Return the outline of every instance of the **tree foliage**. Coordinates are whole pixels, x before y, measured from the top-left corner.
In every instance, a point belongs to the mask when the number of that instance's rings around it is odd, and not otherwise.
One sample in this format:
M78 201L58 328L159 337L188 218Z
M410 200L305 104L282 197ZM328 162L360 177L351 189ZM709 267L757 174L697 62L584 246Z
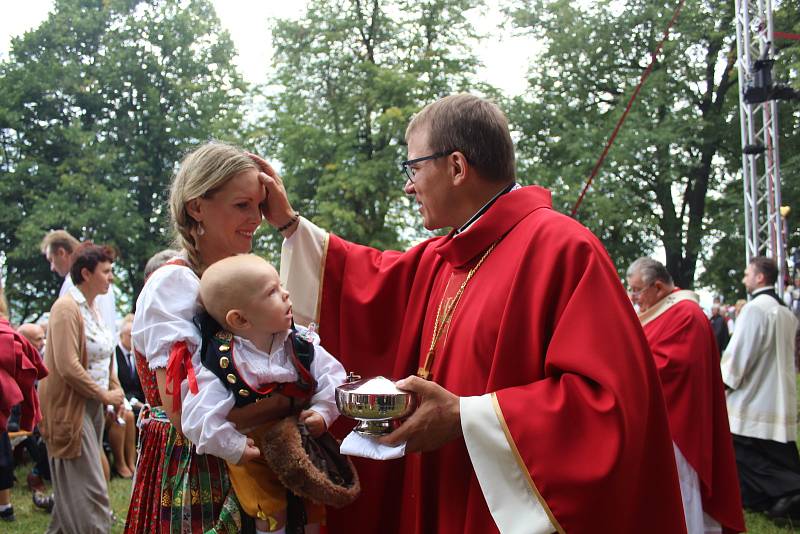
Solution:
M405 179L397 165L405 156L404 132L410 116L425 104L454 91L475 87L474 74L477 62L468 44L473 32L464 12L479 3L473 0L380 1L376 0L310 0L305 17L297 21L281 21L274 27L275 68L262 142L267 156L280 160L294 206L323 226L350 240L383 248L403 246L409 236L401 232L410 225L408 202L401 190Z
M730 151L737 141L735 39L732 29L733 3L726 0L688 0L653 70L580 210L579 218L603 240L619 268L660 245L666 250L667 267L679 286L693 287L698 259L704 258L703 244L709 218L707 197L732 180ZM530 97L517 99L511 118L521 131L520 158L524 175L553 188L556 203L564 210L569 210L647 66L677 3L656 0L621 2L603 1L589 5L560 0L532 0L518 3L512 13L519 28L538 34L547 48L530 75Z
M142 267L149 256L169 243L164 210L169 179L183 152L208 138L230 137L242 120L240 107L246 87L231 62L235 51L229 36L220 27L216 14L207 0L175 2L164 0L58 0L49 16L38 28L13 41L10 58L0 66L0 91L5 96L0 106L0 199L6 208L0 216L0 243L7 256L7 292L16 320L32 319L48 309L61 282L48 272L38 246L47 229L65 228L78 238L113 244L121 252L115 268L123 294L134 296L142 284Z

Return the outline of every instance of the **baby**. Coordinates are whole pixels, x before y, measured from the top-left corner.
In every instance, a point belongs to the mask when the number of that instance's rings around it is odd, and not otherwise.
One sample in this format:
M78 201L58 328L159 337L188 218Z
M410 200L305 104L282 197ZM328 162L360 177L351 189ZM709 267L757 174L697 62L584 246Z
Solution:
M317 437L324 433L339 415L335 403L335 387L345 382L345 372L341 364L322 347L316 334L304 328L293 329L292 306L288 292L281 287L278 272L268 262L254 255L239 255L215 262L202 275L199 294L207 312L219 327L205 317L201 356L202 364L197 371L198 393L189 392L183 404L182 421L183 432L195 445L198 453L215 455L227 461L232 484L244 512L255 519L257 532L285 532L287 492L262 456L256 443L275 422L250 429L245 435L226 419L233 406L244 406L276 392L289 396L297 406L309 405L297 416L312 436ZM307 503L306 510L309 524L320 522L325 510L320 506Z

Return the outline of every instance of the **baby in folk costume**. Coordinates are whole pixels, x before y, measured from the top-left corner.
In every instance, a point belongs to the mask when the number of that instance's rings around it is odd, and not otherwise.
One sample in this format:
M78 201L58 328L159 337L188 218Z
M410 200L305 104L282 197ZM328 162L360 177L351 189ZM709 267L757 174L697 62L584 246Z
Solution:
M342 505L355 498L359 490L357 478L335 487L334 494L341 490L344 495L317 494L293 489L287 494L287 487L282 483L283 467L273 461L303 464L308 458L301 445L299 434L321 437L339 415L335 402L335 387L345 382L345 371L341 364L320 345L318 336L310 330L293 327L291 303L288 292L281 287L278 273L268 262L254 255L239 255L220 260L209 267L201 277L200 296L208 314L200 314L196 321L202 333L201 354L202 365L196 372L198 386L196 394L190 390L184 401L181 421L184 434L195 444L198 453L210 454L226 459L232 484L244 512L255 519L256 532L286 532L287 504L293 510L303 503L295 496L306 497L305 510L289 515L289 527L301 532L306 521L310 527L324 518L324 508L318 503ZM238 429L226 419L232 407L256 402L274 392L287 395L300 410L298 416L248 429ZM301 473L300 478L319 479L321 474L312 467ZM300 459L291 459L291 431L294 433ZM301 433L297 431L297 419L306 426Z

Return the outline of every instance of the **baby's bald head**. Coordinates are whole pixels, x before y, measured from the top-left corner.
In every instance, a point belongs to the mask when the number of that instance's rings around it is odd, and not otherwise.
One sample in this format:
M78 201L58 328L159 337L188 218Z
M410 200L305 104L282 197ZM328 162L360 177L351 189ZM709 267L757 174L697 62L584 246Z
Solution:
M205 270L200 281L200 294L203 305L210 315L221 325L235 330L235 325L230 324L227 318L231 310L248 310L253 300L262 298L261 288L272 282L279 284L279 275L273 266L262 258L251 254L228 257L216 262Z

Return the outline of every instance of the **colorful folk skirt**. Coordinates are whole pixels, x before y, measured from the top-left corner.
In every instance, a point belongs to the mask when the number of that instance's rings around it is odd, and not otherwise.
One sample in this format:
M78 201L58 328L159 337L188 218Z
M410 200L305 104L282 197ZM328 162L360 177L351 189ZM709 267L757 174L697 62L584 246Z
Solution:
M240 506L230 483L225 463L222 459L209 455L197 454L193 445L170 426L165 451L165 458L161 479L160 532L201 534L237 534L241 531L242 521Z
M128 511L124 532L128 534L156 534L158 530L160 513L161 482L164 460L164 453L171 424L161 408L150 408L146 406L141 409L138 423L139 429L139 440L137 448L137 460L130 505Z
M162 410L154 409L141 426L139 454L132 497L124 533L150 534L161 533L214 534L235 534L241 531L241 513L239 503L231 487L224 461L216 457L197 454L193 445L175 430Z

